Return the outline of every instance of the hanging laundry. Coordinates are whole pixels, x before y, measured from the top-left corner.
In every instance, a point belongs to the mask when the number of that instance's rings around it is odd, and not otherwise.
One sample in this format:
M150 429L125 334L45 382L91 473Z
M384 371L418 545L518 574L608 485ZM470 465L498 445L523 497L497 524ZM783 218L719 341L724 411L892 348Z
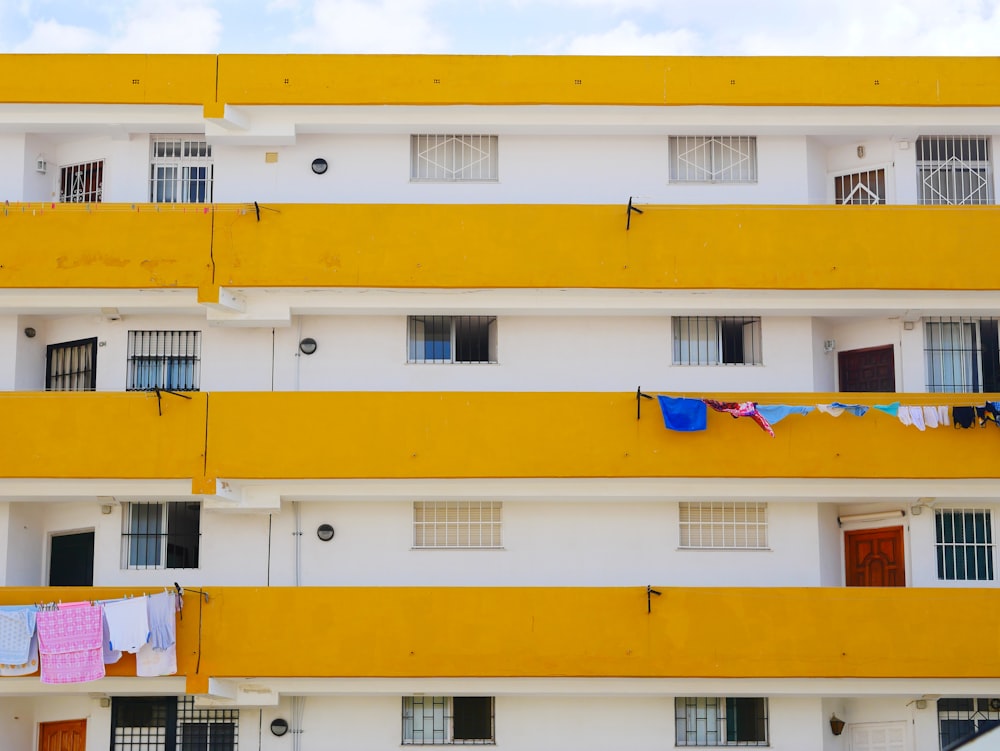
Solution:
M873 408L894 417L898 416L900 404L899 402L894 402L887 405L874 405Z
M938 426L938 413L936 407L928 406L923 406L922 411L925 425L927 428L936 429Z
M176 627L177 609L175 592L164 592L147 597L147 605L150 634L149 642L153 649L163 650L174 644L176 640Z
M110 648L110 634L106 616L102 611L102 660L105 665L117 663L121 658L121 652Z
M830 416L838 417L846 411L856 416L860 417L865 415L869 409L867 405L847 404L836 402L833 403L816 405L820 411L832 415Z
M951 425L950 416L950 409L946 406L938 406L934 408L937 412L937 415L939 426L946 427Z
M677 398L659 395L658 399L666 429L681 432L691 432L702 431L706 429L707 417L706 405L701 399Z
M41 658L41 683L58 684L85 682L97 680L106 676L102 656L102 608L85 602L61 605L56 609L39 611L36 618Z
M39 668L36 622L37 607L33 606L0 606L0 621L4 635L0 636L0 676L20 676L34 674Z
M1000 402L994 401L987 402L983 408L975 408L980 417L980 426L985 427L988 422L992 422L1000 428Z
M749 417L755 421L762 429L772 437L774 437L774 432L767 420L757 409L757 404L753 402L721 402L714 400L704 400L705 404L720 412L728 413L734 418L745 417Z
M922 406L900 406L898 412L898 418L904 426L915 426L921 431L925 430L924 414Z
M976 411L974 407L968 406L957 406L952 409L953 427L967 429L972 427L976 418Z
M149 640L149 626L146 596L107 602L104 606L104 613L108 624L109 636L109 649L116 651L135 653Z
M769 405L763 405L757 404L757 410L767 421L772 426L789 416L794 415L807 415L815 411L816 407L812 406Z

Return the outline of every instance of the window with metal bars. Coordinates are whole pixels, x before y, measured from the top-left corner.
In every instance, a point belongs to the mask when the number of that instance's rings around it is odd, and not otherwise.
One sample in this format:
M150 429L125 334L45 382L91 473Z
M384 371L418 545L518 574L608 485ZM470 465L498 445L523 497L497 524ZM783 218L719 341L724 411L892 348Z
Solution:
M752 136L671 136L669 140L669 178L671 182L748 183L757 183L757 161L756 138Z
M238 751L239 709L202 709L194 707L194 698L190 696L175 697L112 697L111 751Z
M494 135L411 135L411 181L446 182L494 182L498 180L498 137Z
M983 509L935 509L937 563L938 579L945 580L990 581L994 579L994 548L991 511Z
M680 316L673 318L673 364L679 365L762 365L761 338L761 321L760 317L734 316Z
M52 391L79 391L96 390L97 337L48 345L46 355L46 389Z
M175 391L198 391L200 380L201 331L128 331L128 360L126 390L148 390L161 389Z
M452 316L420 315L407 317L408 339L408 363L497 363L497 316Z
M925 358L927 378L927 391L932 392L959 393L1000 392L1000 318L986 318L950 317L950 318L925 318Z
M198 568L200 543L200 503L187 501L178 502L128 503L123 505L122 528L121 569L181 569Z
M916 165L918 181L917 204L938 205L980 205L993 203L993 182L990 152L990 139L986 137L952 136L920 136L916 143Z
M983 697L979 698L942 698L937 701L940 747L941 751L950 751L964 744L977 735L1000 725L1000 698L994 697L990 698Z
M491 745L495 743L495 714L493 697L446 697L422 695L402 698L402 744L407 745Z
M104 169L104 160L99 160L60 167L60 182L59 201L65 203L91 203L102 202Z
M196 136L153 136L151 142L150 187L150 201L156 203L210 203L212 199L214 172L211 143Z
M836 205L880 205L886 203L886 190L885 169L876 169L834 176L835 200Z
M413 504L413 548L502 548L502 502L494 501L418 501Z
M768 746L768 703L766 698L684 697L676 697L675 702L676 746Z
M708 501L704 502L680 502L679 507L679 544L681 548L756 549L768 549L767 503L759 502L724 501Z

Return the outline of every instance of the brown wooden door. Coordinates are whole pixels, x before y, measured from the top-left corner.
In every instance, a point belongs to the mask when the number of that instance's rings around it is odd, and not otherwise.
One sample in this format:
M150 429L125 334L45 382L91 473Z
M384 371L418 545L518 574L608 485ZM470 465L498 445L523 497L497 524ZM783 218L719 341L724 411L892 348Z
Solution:
M905 586L904 554L903 543L903 526L896 526L886 528L859 530L845 532L846 586L868 586L873 587L896 586Z
M851 350L838 353L839 389L843 392L895 392L894 354L892 345L877 347Z
M40 723L39 746L39 751L85 751L86 729L87 721L85 719Z

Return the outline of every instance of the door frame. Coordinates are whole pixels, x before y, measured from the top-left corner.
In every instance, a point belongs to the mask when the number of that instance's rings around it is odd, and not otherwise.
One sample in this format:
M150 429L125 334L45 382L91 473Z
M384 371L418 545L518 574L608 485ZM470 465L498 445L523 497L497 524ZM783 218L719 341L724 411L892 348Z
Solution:
M886 189L886 201L884 205L893 205L896 201L894 161L885 161L873 162L861 161L858 166L849 168L841 168L827 171L826 184L827 195L826 204L835 205L836 195L835 179L839 177L882 169L885 171Z
M868 352L879 350L890 350L892 354L893 384L893 391L889 392L865 392L868 393L881 393L888 394L899 393L897 385L900 381L900 364L897 355L896 345L893 343L884 344L865 347L857 347L845 350L837 350L836 367L836 389L839 393L844 391L841 381L841 355L846 354ZM856 393L854 392L845 392L846 393Z
M84 528L64 529L49 531L47 541L47 553L45 561L44 582L44 586L49 586L48 582L51 581L52 567L52 538L77 534L85 534L90 533L94 535L94 560L92 564L94 568L92 575L96 572L96 558L97 548L96 527L88 527Z
M911 540L909 516L899 518L897 523L892 519L870 522L846 522L841 525L840 532L840 586L847 588L847 546L846 541L848 532L861 532L901 525L903 538L903 563L905 582L904 588L909 588L915 586L912 579L911 556Z

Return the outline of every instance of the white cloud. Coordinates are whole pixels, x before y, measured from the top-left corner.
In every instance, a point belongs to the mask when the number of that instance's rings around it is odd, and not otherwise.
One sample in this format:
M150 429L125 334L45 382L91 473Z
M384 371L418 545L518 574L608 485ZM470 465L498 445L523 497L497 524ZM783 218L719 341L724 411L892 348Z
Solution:
M632 21L623 21L616 28L603 33L578 36L567 42L559 52L563 54L582 55L683 55L700 54L701 40L697 33L688 29L679 29L655 33L645 33Z
M222 27L220 15L210 0L173 0L169 3L144 0L130 6L123 21L115 25L106 48L106 52L121 53L217 53Z
M101 36L91 29L78 26L63 24L50 19L33 22L29 35L13 47L13 52L24 53L83 53L100 51L103 47L104 41Z
M447 35L429 18L432 3L419 0L315 0L309 20L309 25L290 34L291 42L306 47L309 51L353 53L427 53L448 51Z

